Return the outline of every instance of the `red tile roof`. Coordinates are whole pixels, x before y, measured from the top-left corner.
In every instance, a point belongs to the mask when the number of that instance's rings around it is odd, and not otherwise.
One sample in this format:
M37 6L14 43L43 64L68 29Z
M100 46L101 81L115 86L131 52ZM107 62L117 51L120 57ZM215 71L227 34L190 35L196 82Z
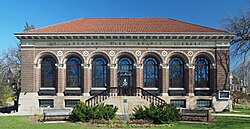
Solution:
M176 33L181 32L179 33L186 32L226 32L224 31L207 27L189 23L181 21L168 18L81 18L79 19L78 19L53 25L24 32L25 33L117 33L121 32L140 33Z

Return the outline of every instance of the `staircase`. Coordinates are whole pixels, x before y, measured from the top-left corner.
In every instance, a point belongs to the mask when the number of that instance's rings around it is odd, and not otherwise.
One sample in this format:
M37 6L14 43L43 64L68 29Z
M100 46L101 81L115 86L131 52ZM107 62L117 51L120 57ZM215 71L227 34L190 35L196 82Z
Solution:
M147 101L150 103L153 103L155 105L161 105L165 103L165 101L159 97L147 91L140 87L127 88L115 87L110 87L103 91L86 100L85 103L88 105L93 106L103 102L104 101L112 96L138 96Z

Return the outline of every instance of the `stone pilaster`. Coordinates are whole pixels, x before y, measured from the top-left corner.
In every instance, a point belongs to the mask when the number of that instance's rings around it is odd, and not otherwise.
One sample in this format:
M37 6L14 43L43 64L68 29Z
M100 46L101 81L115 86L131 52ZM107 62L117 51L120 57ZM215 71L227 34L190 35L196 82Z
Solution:
M41 65L40 64L36 64L35 66L34 64L35 78L35 82L34 80L35 84L35 86L34 89L35 87L34 91L37 92L38 92L40 87L41 87Z
M57 84L57 93L58 95L62 95L66 86L66 68L63 64L59 64L57 68L58 75L57 73L58 77Z
M83 75L84 84L82 85L84 85L83 88L83 95L85 96L89 96L90 95L91 87L91 83L90 85L91 79L90 81L91 77L91 71L92 73L91 68L89 64L83 64L83 72L84 70Z
M138 64L136 67L136 87L141 87L142 89L143 85L143 68L142 64Z
M184 74L188 76L186 77L185 78L185 83L188 83L186 84L187 86L186 90L187 88L187 95L190 96L194 96L194 65L193 64L189 64L188 68L184 70L186 71L185 72L188 74ZM186 79L187 77L187 81Z
M160 71L162 71L161 75L159 75L161 79L161 87L162 91L161 89L161 95L164 96L168 96L169 82L169 70L167 65L165 64L162 65L162 70Z

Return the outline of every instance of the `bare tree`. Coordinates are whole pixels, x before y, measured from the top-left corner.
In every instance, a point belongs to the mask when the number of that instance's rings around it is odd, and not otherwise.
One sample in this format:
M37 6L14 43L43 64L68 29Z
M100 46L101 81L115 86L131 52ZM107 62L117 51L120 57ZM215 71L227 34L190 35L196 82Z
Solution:
M234 57L240 60L241 60L242 58L244 63L246 59L248 55L249 57L250 43L250 10L246 10L248 11L241 11L240 15L238 16L228 17L223 20L223 28L227 31L235 35L231 41L230 41L232 53L230 54Z
M4 70L5 75L9 80L11 82L9 82L13 87L14 89L18 90L20 87L20 75L21 71L20 66L20 52L19 48L15 47L10 47L8 50L3 52L5 65L5 72Z

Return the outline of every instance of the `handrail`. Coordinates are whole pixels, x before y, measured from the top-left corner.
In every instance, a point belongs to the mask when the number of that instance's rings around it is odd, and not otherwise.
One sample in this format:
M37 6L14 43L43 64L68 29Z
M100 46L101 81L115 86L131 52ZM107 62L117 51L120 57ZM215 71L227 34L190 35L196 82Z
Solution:
M107 89L101 92L86 100L85 103L90 106L92 106L99 103L100 100L104 101L106 99L110 97L110 89L112 88L107 88ZM98 98L99 96L103 98L99 99ZM93 102L95 103L92 103L92 101L93 99L94 101ZM97 102L96 100L97 98Z
M165 103L165 100L164 100L157 96L151 93L146 90L142 89L144 88L138 87L136 88L139 88L142 92L142 93L141 97L146 100L154 104L155 105L161 105ZM145 94L146 92L146 96Z
M110 87L105 90L97 94L90 98L85 101L86 104L92 106L97 104L107 99L111 96L139 96L145 100L149 102L154 104L155 105L161 105L165 103L165 100L164 100L159 97L140 87L131 87L127 88L119 87ZM125 94L123 93L124 91L125 93Z

